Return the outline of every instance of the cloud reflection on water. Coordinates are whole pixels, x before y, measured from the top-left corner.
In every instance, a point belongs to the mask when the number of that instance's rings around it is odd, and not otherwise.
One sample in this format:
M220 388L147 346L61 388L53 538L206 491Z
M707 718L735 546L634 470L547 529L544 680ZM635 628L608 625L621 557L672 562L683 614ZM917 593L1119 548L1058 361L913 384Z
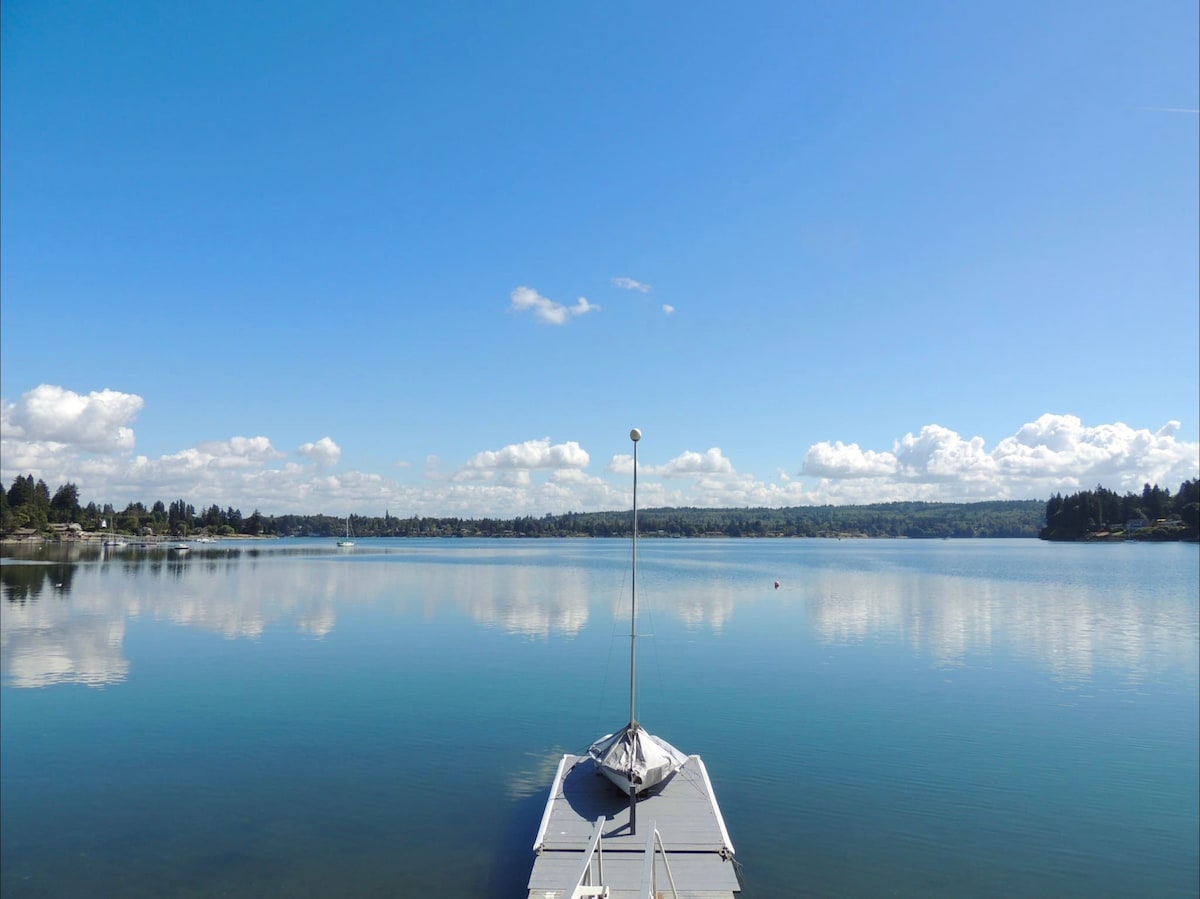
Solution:
M547 784L552 781L558 765L563 756L571 751L558 745L541 752L530 752L525 754L525 764L509 772L506 781L506 793L510 799L520 799L544 794Z
M589 619L589 585L585 570L577 567L441 565L422 569L423 589L425 596L438 597L463 606L472 619L486 626L498 628L508 633L530 637L546 638L553 634L573 637L585 627Z
M160 551L151 554L127 553L117 556L90 555L80 565L0 565L4 601L0 605L0 645L5 683L22 688L74 683L98 687L125 681L131 667L123 652L127 621L147 617L221 634L227 639L260 638L271 623L290 622L301 632L320 638L330 633L336 622L334 600L340 592L336 572L316 566L264 563L227 551L182 560Z
M10 616L8 606L4 607L4 635L0 645L4 658L4 672L7 682L19 687L42 687L62 683L70 683L100 686L124 681L128 673L129 663L122 653L125 631L125 620L93 617L74 619L68 627L56 620L56 609L51 605L38 604L25 607Z
M386 548L349 555L278 545L271 547L203 549L181 559L166 553L127 552L112 556L75 551L72 564L50 554L38 564L1 565L0 645L5 683L23 688L72 683L100 686L126 680L131 666L123 651L127 622L144 617L219 634L228 639L261 639L270 627L282 625L319 640L335 632L338 605L379 603L421 609L427 618L457 609L478 624L525 638L576 637L589 625L593 605L610 613L612 622L628 621L628 579L597 565L593 547L574 560L571 548L542 547L533 552L505 545L465 551L447 548ZM675 618L690 632L707 626L719 637L730 627L739 608L754 602L757 614L776 615L772 602L786 609L797 597L817 639L830 645L869 641L902 643L941 666L954 667L997 651L1031 658L1064 682L1088 681L1102 668L1118 668L1129 683L1166 666L1197 666L1196 598L1185 590L1145 591L1136 583L1099 583L1043 569L1015 577L949 575L936 565L857 568L801 563L787 578L788 590L776 592L761 577L761 567L736 572L739 550L730 548L710 557L701 549L664 557L639 580L649 630L655 615Z
M1118 668L1130 682L1138 682L1146 673L1172 666L1197 666L1196 600L1183 595L1165 599L1149 591L1112 587L1101 592L1080 582L1012 582L918 573L891 573L882 581L879 573L832 571L814 573L807 606L815 633L826 643L897 640L946 667L962 666L971 655L986 655L1006 647L1015 654L1032 658L1062 681L1089 681L1100 668Z

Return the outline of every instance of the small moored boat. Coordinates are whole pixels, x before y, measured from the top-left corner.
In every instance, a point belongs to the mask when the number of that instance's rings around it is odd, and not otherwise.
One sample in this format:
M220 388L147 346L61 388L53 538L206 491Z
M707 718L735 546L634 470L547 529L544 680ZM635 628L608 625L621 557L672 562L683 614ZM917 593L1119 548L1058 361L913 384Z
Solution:
M338 540L337 545L339 547L352 547L355 545L353 540L351 531L350 518L347 516L346 525L345 539Z

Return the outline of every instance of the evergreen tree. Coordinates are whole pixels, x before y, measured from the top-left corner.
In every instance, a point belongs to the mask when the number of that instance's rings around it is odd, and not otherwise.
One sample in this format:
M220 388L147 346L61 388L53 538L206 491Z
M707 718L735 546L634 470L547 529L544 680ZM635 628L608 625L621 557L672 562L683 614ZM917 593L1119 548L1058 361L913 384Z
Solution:
M32 474L26 477L16 476L7 494L8 503L14 510L32 502L35 484Z
M80 509L77 484L67 483L58 488L50 502L50 519L55 522L66 523L76 522L80 516Z

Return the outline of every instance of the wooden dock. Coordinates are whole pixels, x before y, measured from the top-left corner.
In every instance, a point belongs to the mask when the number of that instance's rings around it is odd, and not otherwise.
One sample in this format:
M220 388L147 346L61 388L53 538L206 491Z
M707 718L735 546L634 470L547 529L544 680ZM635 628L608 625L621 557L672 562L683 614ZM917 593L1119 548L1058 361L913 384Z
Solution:
M565 755L559 764L534 845L536 857L528 884L528 899L569 899L589 858L589 847L598 819L602 818L599 858L592 860L591 882L608 887L608 893L593 893L619 899L646 896L648 838L657 829L666 858L656 852L653 864L660 895L671 896L667 869L679 895L688 899L734 899L741 887L732 846L703 761L696 754L664 784L640 797L636 810L636 834L630 834L628 798L596 770L588 756ZM603 863L603 879L599 879L599 863Z

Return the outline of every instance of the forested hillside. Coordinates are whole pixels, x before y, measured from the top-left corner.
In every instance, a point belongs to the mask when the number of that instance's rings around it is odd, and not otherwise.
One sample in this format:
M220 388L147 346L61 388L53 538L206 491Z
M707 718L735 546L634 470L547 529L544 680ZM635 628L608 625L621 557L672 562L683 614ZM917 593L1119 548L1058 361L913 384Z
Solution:
M1043 503L1033 500L961 504L908 502L853 506L724 509L668 508L639 510L639 529L646 536L687 537L717 536L738 537L1035 537L1043 523ZM77 485L67 483L52 493L45 483L30 476L17 477L7 492L0 490L0 531L9 535L18 530L51 533L54 525L76 524L87 533L109 528L123 534L183 537L204 534L219 536L339 536L345 533L346 519L322 514L267 516L255 510L247 517L239 509L211 506L199 512L182 498L166 505L160 500L148 507L138 501L121 510L93 503L80 507ZM603 537L628 535L633 515L625 511L518 517L514 519L436 517L350 516L351 530L356 537L501 536L547 537L580 536Z

